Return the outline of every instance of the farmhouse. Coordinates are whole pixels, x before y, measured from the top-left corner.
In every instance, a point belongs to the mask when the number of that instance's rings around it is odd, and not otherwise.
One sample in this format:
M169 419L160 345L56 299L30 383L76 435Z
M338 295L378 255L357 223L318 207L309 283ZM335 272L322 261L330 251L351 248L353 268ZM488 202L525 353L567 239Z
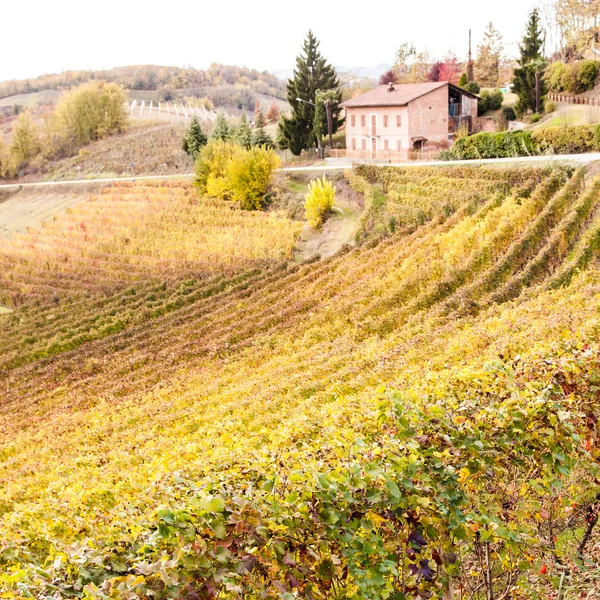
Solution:
M346 113L346 140L347 156L354 158L374 158L394 160L407 160L409 152L421 150L425 147L446 147L458 128L466 126L471 134L477 115L477 96L447 82L431 82L426 83L382 85L343 103Z

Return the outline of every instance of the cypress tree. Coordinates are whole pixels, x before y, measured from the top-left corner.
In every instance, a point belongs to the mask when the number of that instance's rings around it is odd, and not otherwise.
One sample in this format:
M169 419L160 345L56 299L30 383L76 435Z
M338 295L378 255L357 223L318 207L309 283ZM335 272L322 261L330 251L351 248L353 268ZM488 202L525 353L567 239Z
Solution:
M255 126L253 133L252 140L252 145L257 146L264 146L268 148L273 148L274 144L272 139L270 135L266 132L265 127L265 120L261 111L256 115Z
M537 8L530 13L525 34L522 42L519 46L520 51L519 66L514 72L512 91L518 95L518 100L515 107L517 113L522 114L530 110L536 110L536 71L538 76L540 90L540 99L546 94L546 88L544 80L540 73L544 61L542 53L544 42L544 33L541 26L539 13Z
M223 113L219 112L216 117L211 135L211 139L216 139L224 141L228 140L230 136L230 128L226 118Z
M183 140L183 150L194 159L195 161L202 147L207 143L208 139L204 133L196 116L194 116Z
M236 143L243 147L247 149L252 146L252 131L249 125L248 120L245 114L246 113L242 113L239 124L237 130L235 134L235 139Z
M339 87L339 82L335 70L326 60L319 51L319 42L310 30L303 44L302 52L297 58L293 77L287 82L287 98L292 110L291 116L282 118L279 123L278 140L280 146L290 149L293 154L299 155L303 149L319 146L314 131L327 131L327 123L325 111L319 117L322 122L315 127L315 104L317 91L333 90ZM340 116L341 91L338 90L337 99L332 108L332 131L335 132L343 122ZM305 102L298 101L299 97Z

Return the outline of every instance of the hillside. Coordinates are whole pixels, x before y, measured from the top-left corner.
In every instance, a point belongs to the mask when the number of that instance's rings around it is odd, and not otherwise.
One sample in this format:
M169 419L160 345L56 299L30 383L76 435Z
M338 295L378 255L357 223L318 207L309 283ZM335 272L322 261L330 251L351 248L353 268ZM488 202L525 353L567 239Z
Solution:
M7 597L168 598L552 598L559 587L574 597L599 585L600 536L592 524L597 491L598 377L600 362L597 253L600 236L600 180L582 170L360 167L347 177L366 203L355 245L322 260L290 262L299 225L276 213L245 214L224 202L198 199L188 183L112 185L41 228L12 239L0 247L0 304L15 311L0 317L0 479L0 591Z
M208 97L214 105L220 108L253 111L257 99L264 104L268 102L282 102L285 98L285 82L268 73L246 68L213 63L207 70L151 65L129 66L100 71L68 71L58 74L50 74L31 79L0 82L0 114L7 113L17 105L33 108L39 105L55 103L61 92L91 80L101 80L118 83L128 90L130 99L150 101L181 100L187 97Z

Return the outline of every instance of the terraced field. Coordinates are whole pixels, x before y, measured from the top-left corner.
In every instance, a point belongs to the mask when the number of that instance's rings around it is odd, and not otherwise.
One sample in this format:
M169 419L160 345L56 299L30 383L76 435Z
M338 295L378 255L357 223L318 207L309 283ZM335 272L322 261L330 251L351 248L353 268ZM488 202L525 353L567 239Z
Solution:
M600 540L594 528L598 494L597 403L600 360L597 253L600 236L600 181L580 170L374 169L366 167L349 174L350 184L366 196L358 243L329 258L296 264L289 261L298 225L274 215L241 213L197 197L186 184L114 187L57 220L1 247L2 303L15 311L0 317L0 567L0 589L7 597L366 598L547 598L599 589Z

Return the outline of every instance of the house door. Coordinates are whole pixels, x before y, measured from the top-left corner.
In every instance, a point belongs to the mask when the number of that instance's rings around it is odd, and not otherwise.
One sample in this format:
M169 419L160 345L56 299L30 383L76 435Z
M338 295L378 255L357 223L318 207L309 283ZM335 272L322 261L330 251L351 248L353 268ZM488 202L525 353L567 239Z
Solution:
M375 114L371 114L371 135L376 137L377 133L377 115Z
M371 140L372 144L371 153L372 151L372 158L376 158L377 156L377 138L373 137Z

